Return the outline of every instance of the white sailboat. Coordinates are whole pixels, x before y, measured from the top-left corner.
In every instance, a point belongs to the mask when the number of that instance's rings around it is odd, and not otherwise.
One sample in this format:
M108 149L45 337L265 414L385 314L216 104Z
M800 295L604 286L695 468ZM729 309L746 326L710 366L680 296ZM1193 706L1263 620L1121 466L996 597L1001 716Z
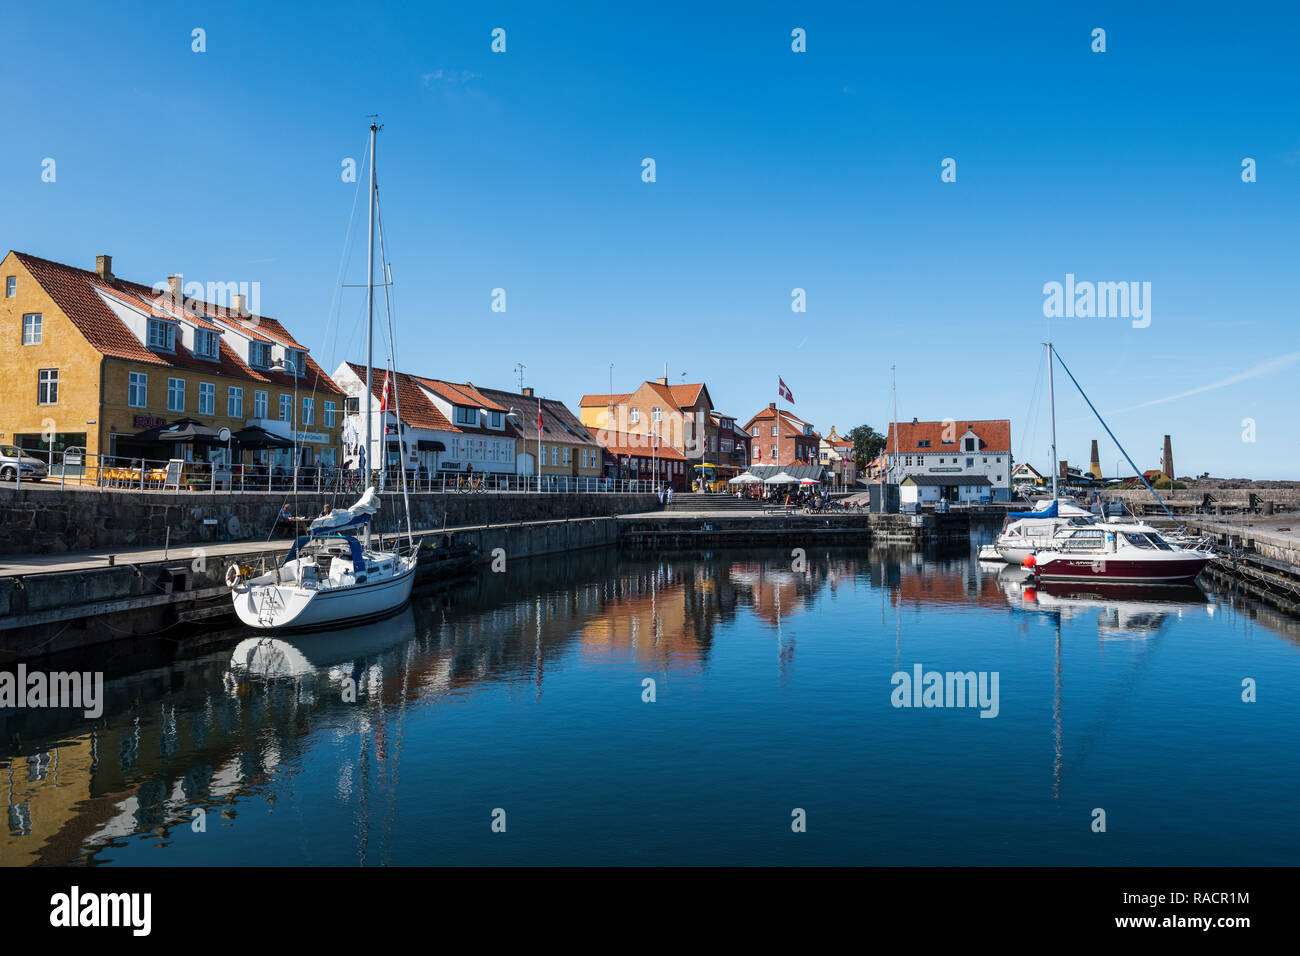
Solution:
M405 474L402 470L407 532L405 549L395 545L391 551L370 547L370 522L380 508L380 500L371 486L352 507L314 520L306 535L297 539L279 566L253 577L249 569L232 564L225 575L236 613L246 625L265 630L290 630L339 626L375 619L396 611L410 600L418 557L411 534L409 501L406 497ZM377 182L375 174L375 142L379 126L371 123L367 291L367 335L365 449L370 450L373 394L373 271ZM392 349L391 316L389 317L389 341Z

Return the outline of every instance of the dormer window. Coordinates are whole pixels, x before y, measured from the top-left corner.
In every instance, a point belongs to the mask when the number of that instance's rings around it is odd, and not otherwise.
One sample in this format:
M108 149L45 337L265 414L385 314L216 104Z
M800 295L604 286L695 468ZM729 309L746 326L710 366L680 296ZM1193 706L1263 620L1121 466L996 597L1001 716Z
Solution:
M918 440L918 447L929 448L931 445L931 440L928 439Z
M305 374L306 366L306 352L300 350L290 349L285 349L286 363L290 364L294 370L295 377L301 377Z
M150 319L148 325L148 348L169 351L175 351L175 338L176 328L174 323L164 320Z
M479 423L478 409L461 406L455 406L455 420L457 425L461 425L477 427Z
M254 367L259 368L269 368L271 361L271 346L267 343L253 341L249 343L249 364Z
M499 411L492 411L489 415L489 426L494 429L502 429L504 426L504 414Z
M204 329L195 329L195 354L200 357L212 360L216 360L219 356L219 337L217 333Z

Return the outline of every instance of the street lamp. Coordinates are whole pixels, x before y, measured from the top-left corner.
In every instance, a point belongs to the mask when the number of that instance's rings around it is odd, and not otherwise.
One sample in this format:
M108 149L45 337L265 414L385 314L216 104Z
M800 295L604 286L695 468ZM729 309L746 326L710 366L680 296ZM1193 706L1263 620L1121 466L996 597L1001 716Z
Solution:
M522 413L516 408L512 406L507 413L507 417L515 420L519 428L524 441L524 454L527 454L526 432L524 427ZM525 491L529 490L528 489L525 475Z
M287 373L293 377L294 391L293 407L291 411L291 438L293 445L293 493L296 497L298 487L299 453L297 447L297 437L298 431L296 425L298 402L298 378L296 366L291 360L286 357L270 365L270 370Z

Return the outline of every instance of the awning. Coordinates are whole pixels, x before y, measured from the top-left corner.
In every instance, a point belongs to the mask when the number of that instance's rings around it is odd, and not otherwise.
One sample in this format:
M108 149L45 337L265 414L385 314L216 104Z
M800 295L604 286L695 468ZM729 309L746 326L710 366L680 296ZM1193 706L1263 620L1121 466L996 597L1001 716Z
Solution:
M446 448L443 442L435 440L419 440L417 443L417 449L421 451L445 452Z

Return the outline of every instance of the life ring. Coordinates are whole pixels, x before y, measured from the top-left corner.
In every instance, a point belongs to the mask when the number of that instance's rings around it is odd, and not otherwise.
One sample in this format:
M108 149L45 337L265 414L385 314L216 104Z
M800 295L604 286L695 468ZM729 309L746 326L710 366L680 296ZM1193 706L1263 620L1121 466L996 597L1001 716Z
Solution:
M243 575L240 566L233 562L228 568L225 577L225 582L228 587L233 588L237 586L243 580Z

